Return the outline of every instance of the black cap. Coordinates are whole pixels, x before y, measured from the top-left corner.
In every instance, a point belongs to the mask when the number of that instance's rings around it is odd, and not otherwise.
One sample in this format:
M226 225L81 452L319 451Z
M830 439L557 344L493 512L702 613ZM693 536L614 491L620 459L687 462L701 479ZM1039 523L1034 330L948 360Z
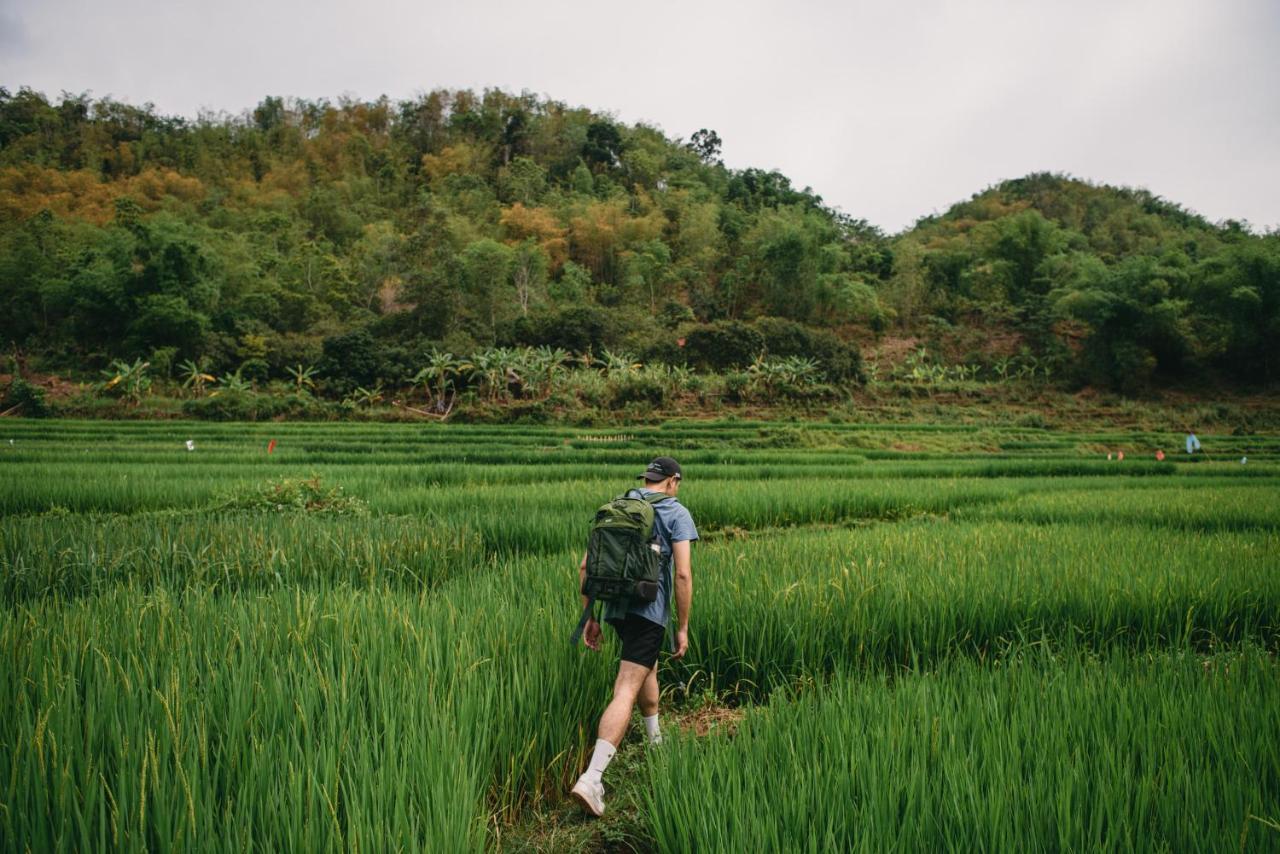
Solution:
M659 482L671 477L682 478L681 468L675 459L668 457L657 457L649 463L645 471L638 477L651 482Z

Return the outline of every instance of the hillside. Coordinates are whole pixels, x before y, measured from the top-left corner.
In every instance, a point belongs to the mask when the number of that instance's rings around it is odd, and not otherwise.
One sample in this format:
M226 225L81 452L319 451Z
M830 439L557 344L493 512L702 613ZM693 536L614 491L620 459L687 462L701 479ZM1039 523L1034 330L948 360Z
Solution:
M833 209L777 172L726 169L719 160L719 137L703 129L686 141L600 113L525 94L436 91L408 101L300 101L269 98L240 116L165 117L147 106L0 89L0 336L24 368L94 376L114 359L145 360L156 377L177 377L182 362L256 382L287 381L290 367L314 366L318 393L342 396L361 386L403 386L439 352L471 358L499 347L544 347L578 354L624 353L643 362L719 372L743 370L761 355L813 359L818 380L838 391L877 372L1035 378L1072 388L1091 383L1126 392L1206 380L1248 386L1275 382L1280 366L1280 236L1254 234L1239 223L1214 224L1144 191L1097 186L1063 176L1035 175L999 184L895 237ZM858 350L884 356L863 369Z

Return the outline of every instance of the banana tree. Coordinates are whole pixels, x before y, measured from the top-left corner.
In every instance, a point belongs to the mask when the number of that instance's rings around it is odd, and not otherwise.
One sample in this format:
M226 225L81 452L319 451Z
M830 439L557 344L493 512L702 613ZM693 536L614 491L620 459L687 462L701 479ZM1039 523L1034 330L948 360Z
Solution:
M110 369L101 372L105 379L101 386L101 390L117 394L135 405L140 404L142 397L150 387L152 379L146 374L150 364L138 358L132 364L116 358L112 363Z
M383 388L380 380L372 389L358 386L346 400L358 406L370 407L382 401L383 397Z
M688 389L693 377L693 371L687 365L671 365L668 369L666 374L669 386L671 396L677 396L683 393Z
M252 391L252 383L241 376L241 370L237 368L236 372L224 374L218 381L218 388L210 394L210 397L214 397L223 392L234 393L242 393Z
M466 373L475 370L475 365L457 358L451 353L433 349L427 357L427 365L417 372L412 379L412 385L422 385L427 394L429 405L438 413L445 413L451 410L457 391L456 381Z
M473 376L479 378L485 390L487 399L494 402L501 397L505 397L512 382L523 382L520 372L524 367L520 352L508 348L499 347L483 351L473 358Z
M318 370L313 366L306 366L299 364L295 366L287 367L286 371L293 379L295 383L296 393L300 395L307 389L315 389L314 377L318 374Z
M206 385L216 382L216 377L206 372L204 358L197 363L189 359L184 361L179 365L183 378L182 388L191 390L196 397L204 396Z
M643 366L642 362L637 361L628 353L614 353L606 349L603 354L606 375L610 378L628 375L640 370Z
M527 358L531 376L536 377L540 387L540 396L544 399L550 396L557 376L563 373L566 360L569 358L569 353L561 348L552 348L545 346L528 351Z

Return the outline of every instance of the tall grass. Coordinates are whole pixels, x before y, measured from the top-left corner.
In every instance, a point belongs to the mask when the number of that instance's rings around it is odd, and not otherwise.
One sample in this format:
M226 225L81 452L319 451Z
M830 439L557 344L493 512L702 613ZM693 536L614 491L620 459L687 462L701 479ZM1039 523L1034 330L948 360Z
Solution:
M1280 844L1280 672L1273 655L1251 647L1205 658L1180 651L1138 656L1113 653L1096 658L1078 651L1028 647L990 667L964 657L944 662L936 669L875 678L848 677L795 700L781 698L749 713L733 737L669 739L660 750L650 751L648 817L658 851L1274 851Z
M1280 647L1280 504L1268 466L1108 464L1067 434L931 426L891 433L863 425L676 425L621 431L359 425L17 424L0 446L0 812L0 849L121 848L478 850L488 827L558 799L581 767L617 665L612 637L598 657L566 643L577 611L576 568L593 508L633 483L634 472L658 449L675 452L690 474L680 494L705 536L694 552L695 600L688 660L662 664L663 684L713 688L743 703L766 703L737 742L672 745L655 769L654 837L659 849L717 850L751 840L756 847L1065 847L1214 847L1232 821L1248 846L1266 842L1264 800L1275 796L1274 749L1238 727L1275 726L1272 653ZM257 491L268 478L315 473L367 503L369 516L211 511L224 496ZM1247 761L1252 781L1232 780L1184 820L1172 813L1190 767L1219 782ZM743 817L727 830L709 794L672 806L681 771L715 783ZM772 815L755 781L767 759L789 788ZM1053 801L1054 836L1042 805L1027 806L998 787L1019 782ZM848 803L840 810L813 803L815 787L832 777ZM921 727L952 735L929 752L902 744ZM1080 742L1067 744L1031 699L1062 714ZM1090 723L1089 708L1140 744L1140 753ZM1198 657L1222 662L1220 681L1194 681ZM977 736L999 718L1023 741ZM817 742L822 777L799 760ZM1219 696L1265 707L1248 711L1209 701ZM1123 794L1125 776L1145 782L1142 796ZM789 704L797 687L835 683ZM893 772L904 782L886 786L873 775ZM1150 777L1150 755L1170 771ZM977 449L1015 444L997 457ZM1151 436L1102 436L1136 444Z

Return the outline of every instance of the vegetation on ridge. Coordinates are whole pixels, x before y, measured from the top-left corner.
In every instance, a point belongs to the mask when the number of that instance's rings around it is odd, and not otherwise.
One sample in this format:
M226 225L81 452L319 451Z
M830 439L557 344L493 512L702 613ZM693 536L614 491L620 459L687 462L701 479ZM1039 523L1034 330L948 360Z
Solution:
M1145 191L1110 188L1047 173L1006 181L895 237L836 210L776 172L724 167L715 132L699 131L686 143L651 127L530 95L435 91L409 101L300 101L269 97L243 116L164 117L150 108L67 94L54 103L32 90L0 91L0 336L37 369L92 373L116 359L145 361L163 379L187 361L212 374L289 381L291 368L314 367L317 393L341 397L358 388L403 387L439 352L467 358L492 347L543 346L578 355L612 350L645 362L721 372L744 369L762 354L821 358L820 349L856 366L857 350L888 334L928 341L936 367L968 366L1005 379L1013 362L1070 385L1101 384L1128 392L1203 376L1253 384L1275 380L1280 363L1280 236L1255 234L1240 223L1213 224ZM771 351L765 321L780 324L802 352ZM838 386L855 382L860 371L825 368L820 379Z

